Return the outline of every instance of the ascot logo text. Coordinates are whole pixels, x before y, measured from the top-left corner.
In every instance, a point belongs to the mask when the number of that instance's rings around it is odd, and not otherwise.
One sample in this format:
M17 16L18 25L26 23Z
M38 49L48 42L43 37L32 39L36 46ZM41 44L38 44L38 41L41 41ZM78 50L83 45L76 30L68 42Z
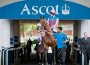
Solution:
M31 11L29 8L27 5L28 4L25 4L20 14L22 15L26 13L28 15L35 15L39 14L44 15L45 14L49 14L50 10L51 8L51 10L55 10L58 16L59 12L59 5L54 6L56 7L50 6L40 6L42 7L36 6L32 6ZM44 12L43 10L44 8Z

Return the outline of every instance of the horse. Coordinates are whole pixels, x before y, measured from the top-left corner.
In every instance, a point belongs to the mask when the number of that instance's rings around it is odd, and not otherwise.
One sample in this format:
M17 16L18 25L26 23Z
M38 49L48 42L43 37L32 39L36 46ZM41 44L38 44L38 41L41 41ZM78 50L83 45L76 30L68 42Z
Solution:
M46 56L46 60L44 61L47 61L47 54L46 49L50 46L51 47L53 51L54 56L53 60L54 58L54 63L53 64L55 65L55 49L54 49L56 45L56 41L55 37L48 33L48 32L53 33L53 32L47 22L46 19L42 18L41 18L38 24L37 29L41 35L42 37L42 42L39 49L39 55L41 55L40 58L42 55L42 59L45 55ZM46 63L47 65L47 62Z

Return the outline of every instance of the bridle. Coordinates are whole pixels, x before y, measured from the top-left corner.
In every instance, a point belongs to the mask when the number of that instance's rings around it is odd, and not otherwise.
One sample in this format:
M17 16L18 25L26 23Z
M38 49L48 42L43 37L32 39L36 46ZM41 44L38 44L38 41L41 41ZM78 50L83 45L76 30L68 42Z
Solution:
M41 23L41 26L45 28L46 24L46 20L44 18Z

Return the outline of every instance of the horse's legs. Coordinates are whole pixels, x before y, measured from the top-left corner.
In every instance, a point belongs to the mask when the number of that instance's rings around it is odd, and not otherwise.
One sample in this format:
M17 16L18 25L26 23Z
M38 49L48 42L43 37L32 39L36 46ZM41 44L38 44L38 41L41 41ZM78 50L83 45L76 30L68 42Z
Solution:
M39 52L39 62L41 65L41 54Z
M45 65L48 65L47 60L47 48L45 51Z
M44 58L44 54L43 53L39 53L39 63L42 65L43 65Z
M53 65L57 64L56 63L55 54L55 49L54 47L53 54Z
M44 53L41 54L41 60L42 58L41 62L42 60L42 65L44 64Z

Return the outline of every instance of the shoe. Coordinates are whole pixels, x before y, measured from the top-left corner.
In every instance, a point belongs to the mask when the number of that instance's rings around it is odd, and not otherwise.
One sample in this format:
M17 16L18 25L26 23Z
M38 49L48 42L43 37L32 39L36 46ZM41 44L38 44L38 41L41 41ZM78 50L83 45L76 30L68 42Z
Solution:
M47 65L51 65L53 64L49 64Z
M43 62L42 65L44 65Z
M62 64L60 65L64 65L66 64Z
M39 64L41 65L40 61Z
M58 60L58 63L61 64L61 60Z

